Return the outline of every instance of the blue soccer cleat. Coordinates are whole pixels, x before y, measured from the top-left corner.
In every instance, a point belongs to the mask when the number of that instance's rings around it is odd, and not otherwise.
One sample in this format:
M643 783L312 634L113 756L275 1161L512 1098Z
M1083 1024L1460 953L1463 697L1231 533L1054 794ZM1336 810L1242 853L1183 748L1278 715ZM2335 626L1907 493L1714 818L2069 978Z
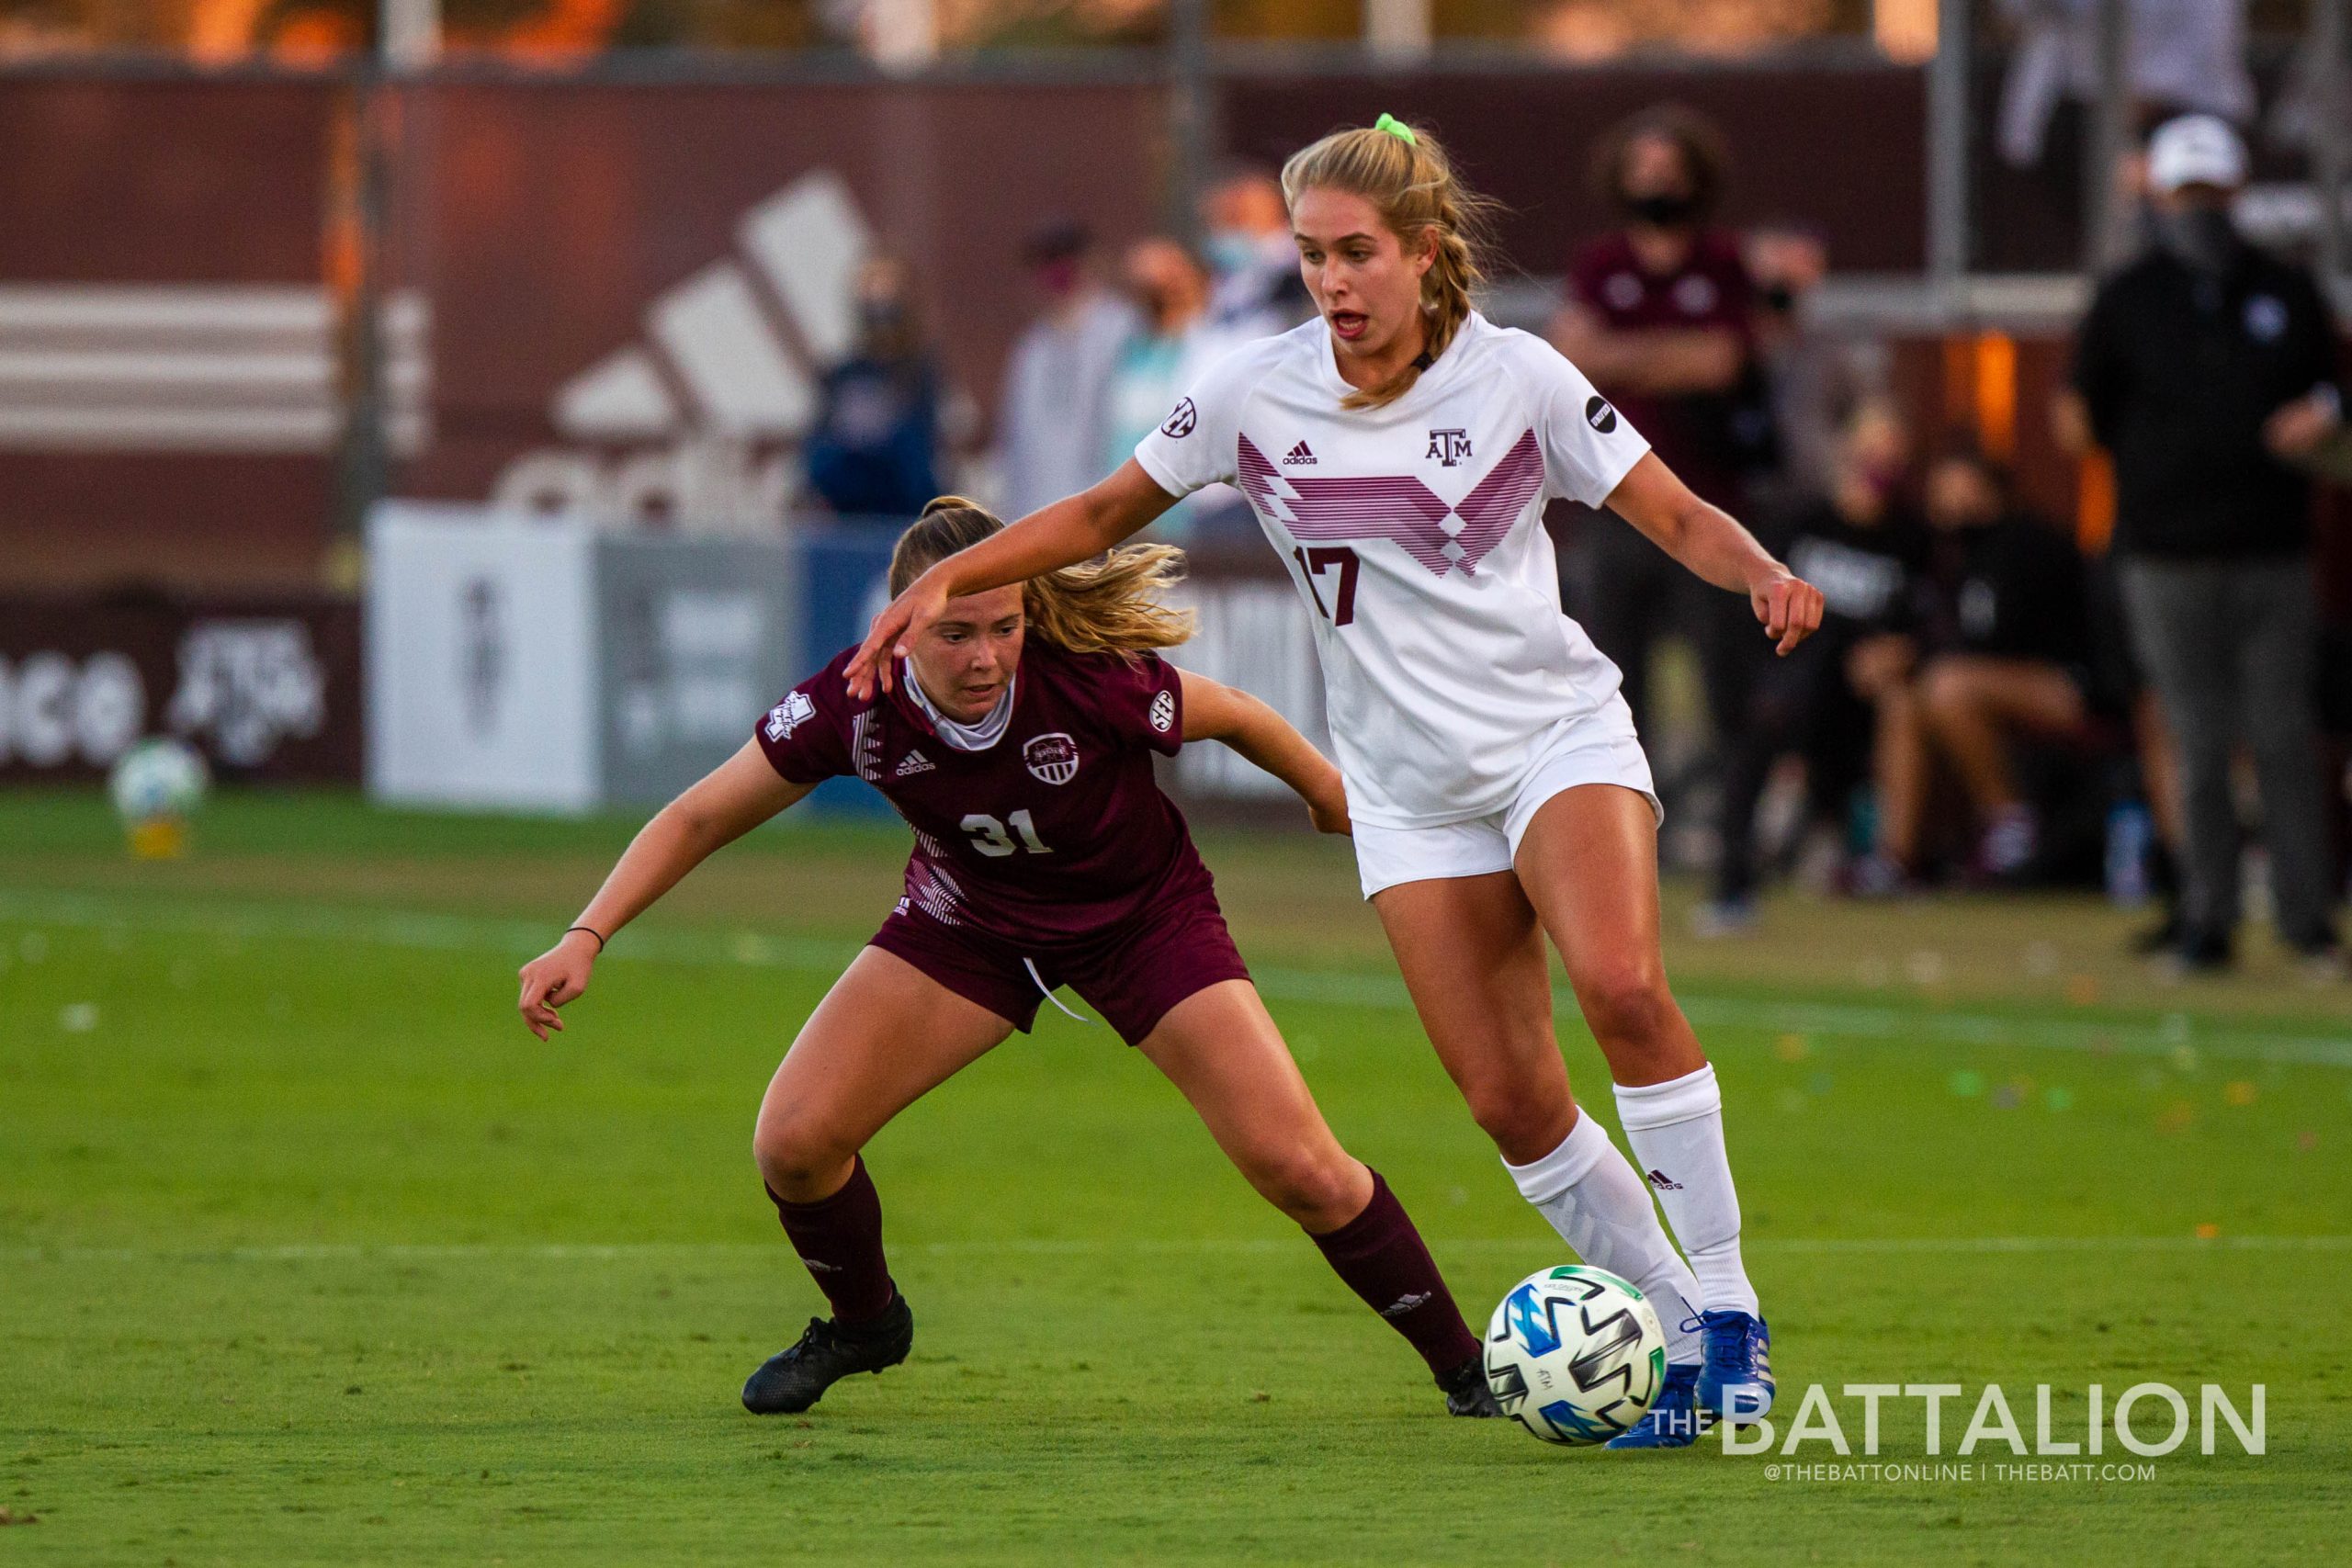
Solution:
M1610 1450L1675 1449L1692 1445L1713 1420L1712 1413L1700 1410L1695 1393L1702 1367L1695 1363L1668 1366L1661 1387L1646 1414L1633 1427L1604 1444Z
M1769 1330L1764 1321L1741 1311L1710 1310L1699 1314L1703 1339L1703 1360L1698 1375L1695 1392L1699 1406L1737 1425L1756 1421L1770 1411L1776 1387L1770 1371Z

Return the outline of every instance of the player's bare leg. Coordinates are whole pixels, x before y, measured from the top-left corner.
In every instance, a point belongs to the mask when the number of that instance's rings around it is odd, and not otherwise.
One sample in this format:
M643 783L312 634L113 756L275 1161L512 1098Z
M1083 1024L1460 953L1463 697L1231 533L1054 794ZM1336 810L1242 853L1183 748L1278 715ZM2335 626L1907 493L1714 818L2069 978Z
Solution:
M1377 1174L1345 1151L1330 1131L1254 987L1238 978L1204 987L1173 1007L1138 1046L1193 1106L1214 1138L1251 1186L1306 1230L1341 1279L1425 1359L1456 1416L1499 1415L1485 1382L1480 1347L1408 1216Z
M1655 816L1645 796L1617 784L1589 784L1564 790L1539 807L1517 852L1518 876L1559 951L1589 1026L1610 1064L1625 1135L1695 1273L1707 1346L1696 1390L1702 1404L1737 1417L1761 1416L1771 1400L1768 1335L1739 1251L1740 1213L1724 1140L1720 1089L1694 1033L1667 985L1660 945Z
M2055 666L2032 660L1962 654L1945 656L1928 663L1917 684L1924 728L1942 755L1949 759L1969 795L1982 829L1980 860L1984 869L1999 876L2026 870L2038 852L2039 826L2015 783L2009 762L2009 737L2018 731L2060 736L2080 726L2086 716L2082 694L2074 681Z
M1701 1351L1693 1326L1699 1307L1698 1283L1668 1240L1642 1179L1598 1122L1579 1112L1553 1030L1549 962L1536 913L1512 873L1418 881L1385 888L1373 897L1423 1025L1443 1064L1521 1191L1583 1260L1633 1281L1651 1301L1664 1327L1679 1388L1693 1385Z
M946 989L896 955L870 947L863 950L808 1019L767 1089L754 1134L754 1157L788 1237L833 1309L831 1319L813 1319L799 1341L763 1363L744 1386L743 1403L757 1414L806 1410L835 1381L856 1371L878 1371L903 1359L911 1342L912 1314L888 1274L882 1248L879 1200L858 1151L903 1108L1001 1042L1012 1028L1008 1021Z

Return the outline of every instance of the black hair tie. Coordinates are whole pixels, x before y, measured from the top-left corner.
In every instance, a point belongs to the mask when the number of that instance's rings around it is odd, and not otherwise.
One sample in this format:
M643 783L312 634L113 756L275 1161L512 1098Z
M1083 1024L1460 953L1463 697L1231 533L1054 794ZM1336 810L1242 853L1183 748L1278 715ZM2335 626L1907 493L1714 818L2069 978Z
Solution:
M1415 357L1410 367L1419 371L1427 371L1433 367L1434 361L1430 353L1425 350Z

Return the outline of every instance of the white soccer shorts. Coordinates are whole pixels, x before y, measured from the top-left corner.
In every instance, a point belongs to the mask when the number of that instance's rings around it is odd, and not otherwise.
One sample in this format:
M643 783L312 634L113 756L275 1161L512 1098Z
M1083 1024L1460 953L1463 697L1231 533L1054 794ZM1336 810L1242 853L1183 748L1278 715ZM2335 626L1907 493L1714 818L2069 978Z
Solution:
M1363 897L1367 899L1386 887L1414 881L1468 876L1511 870L1519 845L1538 809L1556 794L1582 784L1611 784L1634 790L1646 799L1660 824L1664 812L1623 697L1613 694L1606 705L1563 733L1527 772L1508 808L1479 817L1439 825L1397 828L1355 823L1353 838Z

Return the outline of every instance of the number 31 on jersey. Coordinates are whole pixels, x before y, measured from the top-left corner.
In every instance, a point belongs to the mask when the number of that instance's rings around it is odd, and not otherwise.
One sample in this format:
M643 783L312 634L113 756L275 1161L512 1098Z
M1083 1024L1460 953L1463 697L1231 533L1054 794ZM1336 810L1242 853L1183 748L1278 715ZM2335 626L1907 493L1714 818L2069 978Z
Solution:
M965 817L959 825L970 835L974 849L983 855L993 857L1009 856L1024 848L1033 854L1046 854L1053 852L1037 837L1031 810L1025 808L1010 813L1009 823L1019 842L1007 833L1007 823L990 815L975 813Z

